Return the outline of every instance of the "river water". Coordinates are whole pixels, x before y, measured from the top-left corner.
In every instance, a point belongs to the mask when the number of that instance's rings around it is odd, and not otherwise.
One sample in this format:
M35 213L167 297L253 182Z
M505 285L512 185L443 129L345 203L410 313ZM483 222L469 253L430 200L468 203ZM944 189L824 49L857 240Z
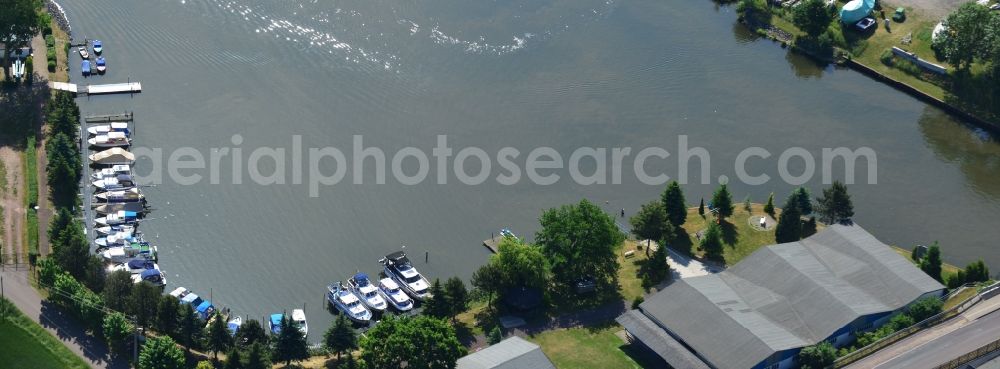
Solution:
M772 190L781 198L794 187L779 179L778 155L790 147L802 147L819 159L823 148L870 147L877 153L877 184L868 184L865 164L851 189L858 223L884 241L906 247L940 240L946 260L960 265L979 258L1000 269L996 240L1000 238L1000 146L995 140L934 108L852 71L819 66L741 29L732 10L706 1L553 0L549 1L382 1L66 0L64 6L77 36L104 40L110 73L83 83L142 81L142 94L80 98L84 115L135 110L137 144L162 150L164 159L183 146L208 155L216 148L242 148L244 163L252 150L261 146L291 148L293 136L301 136L303 148L334 146L350 155L353 135L363 135L364 144L391 153L410 145L429 153L441 134L454 149L476 145L492 155L507 145L521 150L520 162L533 147L550 146L567 158L578 146L642 148L659 145L673 154L665 160L650 159L647 170L677 176L678 136L711 153L710 184L698 184L700 170L693 170L686 192L689 203L710 195L719 175L737 178L732 165L742 149L758 145L775 155L750 160L750 173L771 175L771 182L753 186L730 180L735 199L763 201ZM542 209L587 198L616 213L623 207L630 214L642 203L656 198L663 187L640 183L628 163L621 184L579 185L565 171L555 185L534 185L525 178L511 186L491 179L477 186L460 184L453 175L446 184L436 184L434 167L425 183L405 186L388 174L387 184L374 184L373 169L361 176L365 184L353 184L350 174L338 185L320 187L313 198L306 184L233 184L230 161L222 160L220 184L212 184L206 171L180 171L204 175L199 184L184 185L168 180L145 191L155 209L143 229L158 244L171 287L186 286L250 318L305 305L315 342L333 318L322 306L325 285L358 271L378 272L377 259L405 244L418 268L431 278L468 277L489 255L479 242L504 225L530 237ZM140 159L140 172L149 173L155 165L151 158ZM818 174L805 185L817 192L823 186ZM790 160L791 173L802 173L803 160ZM266 174L275 166L265 158L259 166ZM73 81L83 81L73 60ZM412 175L416 160L402 162ZM493 175L504 173L494 162ZM465 163L470 174L479 166Z

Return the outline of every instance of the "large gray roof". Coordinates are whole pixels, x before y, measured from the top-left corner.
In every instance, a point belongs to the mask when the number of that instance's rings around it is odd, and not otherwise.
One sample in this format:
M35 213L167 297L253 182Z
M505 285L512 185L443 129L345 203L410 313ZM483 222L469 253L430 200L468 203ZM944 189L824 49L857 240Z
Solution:
M663 358L671 358L670 366L676 369L710 369L710 367L647 317L638 310L629 310L615 320L633 336Z
M456 369L555 369L555 366L551 363L538 346L519 337L514 336L481 350L458 359Z
M679 337L712 365L719 368L749 368L780 351L815 344L862 316L899 309L926 293L945 288L859 226L834 225L821 232L804 240L762 248L722 273L679 280L648 299L640 307L647 316Z

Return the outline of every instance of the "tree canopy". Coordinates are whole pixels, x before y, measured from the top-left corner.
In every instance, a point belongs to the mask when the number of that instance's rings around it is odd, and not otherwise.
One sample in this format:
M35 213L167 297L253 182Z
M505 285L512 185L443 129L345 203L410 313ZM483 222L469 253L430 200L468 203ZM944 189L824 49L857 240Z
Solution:
M813 211L813 207L811 197L809 190L804 187L800 187L793 191L791 195L799 211L802 216L807 216L811 215Z
M618 266L615 250L625 238L612 218L599 207L584 199L576 204L563 206L545 211L540 218L541 228L535 237L551 266L554 280L562 287L571 288L574 280L588 275L598 281L607 282L616 279Z
M132 333L134 328L124 315L118 312L113 312L104 316L102 332L110 348L116 355L120 355L126 352L124 342Z
M210 348L216 358L218 357L218 353L228 350L233 346L233 338L230 334L225 320L221 316L217 316L208 327L208 348Z
M639 211L629 219L632 227L631 232L641 240L652 240L666 244L663 241L673 240L675 230L669 219L662 202L658 201L652 201L652 202L642 205Z
M792 20L796 27L807 33L811 37L815 38L825 32L833 19L833 10L822 0L806 0L793 8Z
M687 206L685 200L684 194L677 181L671 181L661 196L661 201L668 218L671 224L676 227L680 227L686 222L687 212Z
M993 14L987 7L971 2L967 2L951 13L943 23L946 28L934 41L933 47L944 55L946 60L960 70L968 70L974 60L978 58L989 59L996 49L998 41L995 33L1000 31L994 27L998 24L999 15ZM999 62L993 60L994 66Z
M341 354L358 348L357 335L344 315L340 314L333 325L324 333L324 346L332 352L336 353L338 363L341 357Z
M805 347L798 353L798 361L802 369L822 369L832 366L837 356L836 351L830 342L824 341L814 345Z
M937 281L942 282L942 261L939 247L936 241L934 244L929 247L927 254L921 261L919 264L920 269Z
M235 337L235 344L239 347L246 349L258 342L264 345L269 344L269 336L258 320L254 319L248 319L239 329Z
M361 356L368 368L398 368L403 367L417 369L455 369L457 359L467 354L467 350L458 340L453 327L440 319L424 316L398 318L389 316L367 332L360 340Z
M721 184L714 193L711 204L717 215L722 221L733 214L734 206L731 193L730 193L726 184Z
M31 0L0 0L0 9L4 9L0 14L0 43L3 43L8 50L27 45L30 41L32 36L39 31L38 13L35 8L35 2ZM2 60L2 67L6 70L8 65L9 53L4 53Z
M786 203L779 218L778 223L775 229L775 237L777 243L781 243L794 242L800 240L802 236L802 232L801 215L796 197L793 195Z
M816 212L820 215L820 219L824 222L828 224L849 222L854 214L853 205L849 194L845 185L839 181L834 181L830 188L823 189L822 194L817 200Z
M292 361L296 361L303 360L309 357L308 346L305 337L287 314L285 314L280 323L280 332L275 340L272 358L276 361L283 362L287 365Z
M706 257L713 260L722 261L723 259L723 254L724 250L722 240L722 231L720 226L714 222L709 222L709 225L702 240L701 241L700 246L705 253Z
M183 351L178 348L172 338L164 336L148 338L143 347L139 355L138 369L184 369L185 365L185 360Z
M469 301L469 294L463 281L457 277L451 277L445 282L444 289L446 295L449 303L449 315L452 319L459 314L463 312L467 309Z

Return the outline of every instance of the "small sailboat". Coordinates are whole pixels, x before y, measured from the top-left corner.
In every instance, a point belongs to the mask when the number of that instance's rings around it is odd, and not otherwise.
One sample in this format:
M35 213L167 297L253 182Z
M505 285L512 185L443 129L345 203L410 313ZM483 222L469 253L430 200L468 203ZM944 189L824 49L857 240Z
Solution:
M351 320L357 323L365 324L369 323L372 317L372 313L364 306L357 296L344 287L342 283L338 282L328 286L327 301Z
M230 332L231 335L235 336L237 333L243 322L241 316L236 316L228 321L227 324L227 328Z
M124 132L109 132L106 134L98 135L88 139L88 144L92 147L102 148L119 147L125 147L130 145L130 140Z
M103 49L103 45L102 41L98 40L94 40L93 43L93 49L95 53L95 54L99 55L102 53Z
M91 64L89 60L83 60L81 63L81 71L83 76L87 76L91 74Z
M87 128L88 133L93 136L94 135L98 135L107 134L110 132L124 132L126 136L130 136L130 132L128 128L128 122L111 122L110 124L98 125L92 126Z
M78 52L82 59L86 60L89 59L90 55L88 51L86 46L81 46L79 47L78 48Z
M123 211L119 211L115 213L110 213L103 217L99 217L94 219L96 226L111 226L129 224L135 224L138 219L138 212Z
M98 73L103 75L106 71L107 66L106 65L106 61L104 57L103 56L99 56L96 61L96 69Z

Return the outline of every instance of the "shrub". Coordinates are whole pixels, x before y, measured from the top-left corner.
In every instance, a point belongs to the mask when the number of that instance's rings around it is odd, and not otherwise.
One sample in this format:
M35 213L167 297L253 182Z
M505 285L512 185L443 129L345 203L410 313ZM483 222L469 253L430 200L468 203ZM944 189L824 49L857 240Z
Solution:
M46 35L45 38L46 46L49 48L53 48L55 45L55 40L53 35L49 34L50 35Z
M487 338L488 343L491 345L499 343L503 339L503 335L499 326L495 326L492 330L489 331Z
M631 304L632 309L638 309L640 304L644 302L644 297L642 296L638 296L633 300L632 305Z
M941 300L935 297L926 297L912 304L907 310L907 314L916 322L920 322L937 314L942 311L943 303Z
M55 72L56 68L56 64L55 60L49 59L47 63L47 68L49 72Z
M880 56L880 60L884 65L889 66L893 66L894 62L894 56L891 50L887 49L883 51L883 52Z

